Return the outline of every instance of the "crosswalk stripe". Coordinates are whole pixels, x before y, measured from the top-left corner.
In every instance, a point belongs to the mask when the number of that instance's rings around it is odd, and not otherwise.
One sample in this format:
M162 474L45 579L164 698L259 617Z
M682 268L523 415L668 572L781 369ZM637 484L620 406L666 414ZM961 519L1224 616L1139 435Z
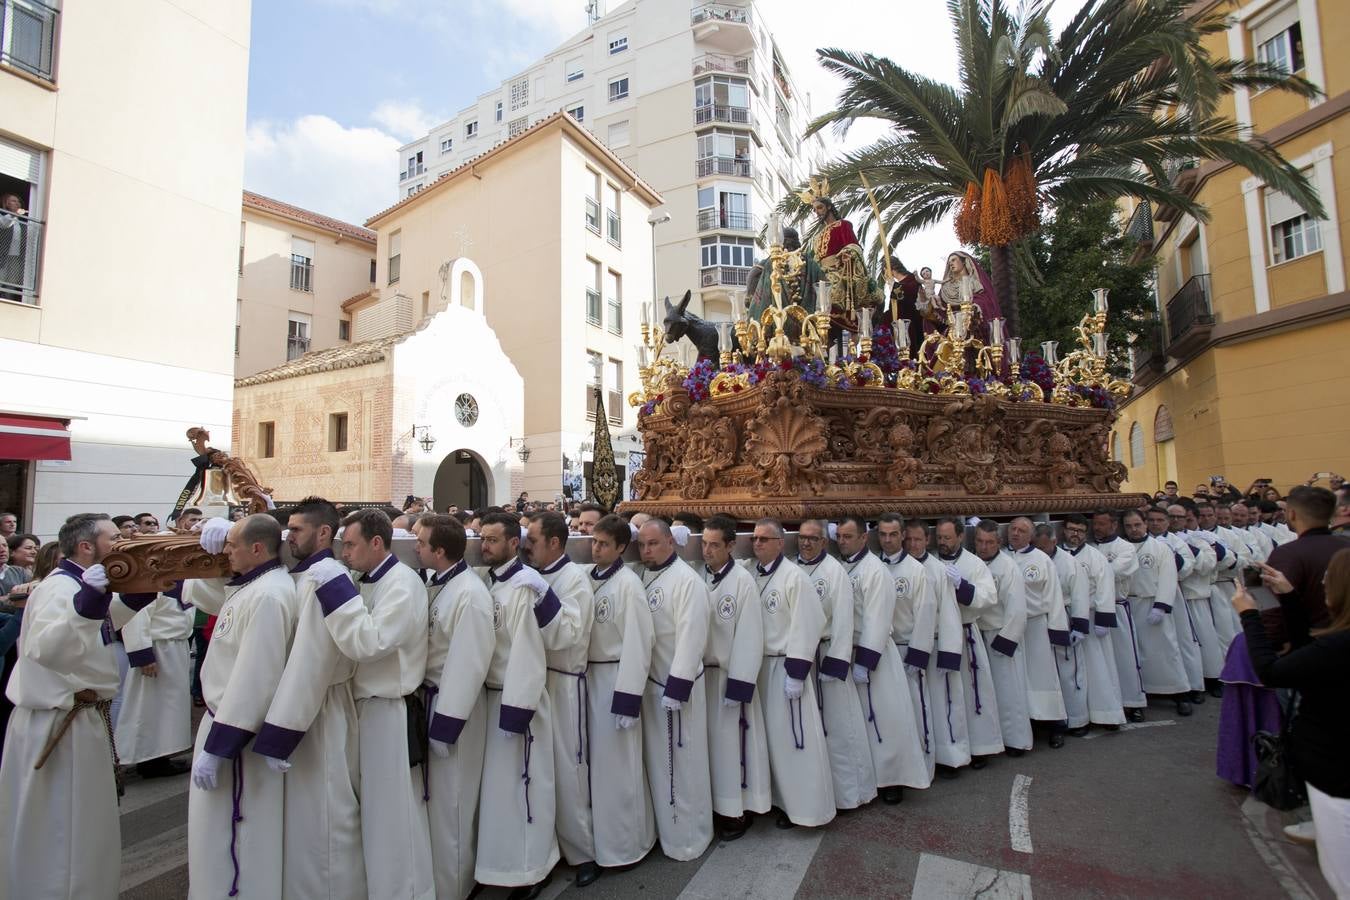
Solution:
M1009 827L1011 847L1015 851L1025 853L1033 853L1029 822L1029 791L1032 781L1030 776L1019 774L1014 777L1011 793L1009 808Z
M1092 731L1083 737L1084 740L1089 740L1112 734L1117 734L1121 732L1157 727L1172 726L1177 724L1175 720L1160 720L1156 721L1134 722L1122 724L1115 732L1107 731Z
M183 824L123 849L120 891L127 891L155 878L186 865L187 824Z
M190 775L186 775L143 781L136 781L129 785L126 795L122 799L118 813L123 816L177 795L187 795L190 783Z
M781 900L794 897L824 836L821 829L772 830L761 828L748 832L736 842L718 845L678 896L677 900L723 900L734 897L743 900Z
M962 861L924 853L920 857L913 884L912 897L916 900L965 900L977 896L983 900L1032 900L1030 877L1025 874L994 869Z

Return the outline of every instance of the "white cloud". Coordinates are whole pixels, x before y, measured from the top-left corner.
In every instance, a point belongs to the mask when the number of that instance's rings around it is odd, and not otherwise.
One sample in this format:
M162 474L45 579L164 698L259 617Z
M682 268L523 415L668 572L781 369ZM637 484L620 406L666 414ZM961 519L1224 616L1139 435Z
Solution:
M422 137L443 119L423 109L418 101L387 100L378 104L371 115L372 120L386 131L405 142Z
M400 140L376 128L346 127L324 115L305 115L288 122L254 121L246 129L245 186L250 190L357 224L397 200L394 172Z

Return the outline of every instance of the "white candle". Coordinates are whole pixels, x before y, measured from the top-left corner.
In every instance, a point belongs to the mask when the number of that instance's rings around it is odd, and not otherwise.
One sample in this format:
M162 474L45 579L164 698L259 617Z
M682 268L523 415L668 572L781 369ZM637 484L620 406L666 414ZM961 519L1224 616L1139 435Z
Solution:
M650 308L644 303L641 310L641 323L644 328L649 327L650 323Z

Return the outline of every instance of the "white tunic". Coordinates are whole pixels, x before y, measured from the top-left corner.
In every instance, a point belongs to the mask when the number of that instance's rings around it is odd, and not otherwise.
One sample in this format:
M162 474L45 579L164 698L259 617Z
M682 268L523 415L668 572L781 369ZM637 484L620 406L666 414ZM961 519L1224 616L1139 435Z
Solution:
M1195 531L1178 532L1194 559L1194 564L1190 571L1180 579L1180 585L1190 616L1190 622L1195 637L1200 647L1203 675L1205 679L1217 679L1224 665L1224 655L1215 625L1213 612L1210 602L1210 594L1218 562L1216 549Z
M1172 695L1187 692L1189 687L1177 640L1174 605L1176 594L1176 567L1171 547L1152 536L1146 536L1136 547L1137 570L1131 578L1128 595L1132 609L1135 613L1141 677L1144 691L1148 694ZM1163 613L1163 620L1154 626L1146 618L1153 608Z
M768 568L751 561L764 616L765 654L759 677L759 689L764 709L775 805L796 825L819 826L832 820L836 812L829 758L810 676L814 655L825 625L824 612L813 588L795 564L779 556ZM805 681L801 698L789 701L784 692L787 677Z
M1196 565L1196 557L1181 534L1169 531L1158 539L1165 541L1174 554L1177 583L1174 605L1174 620L1178 637L1178 646L1191 691L1204 690L1204 665L1200 643L1190 605L1183 596L1181 582L1190 575Z
M1241 629L1239 620L1231 605L1230 599L1235 591L1235 580L1239 577L1246 558L1245 542L1239 543L1217 531L1212 532L1201 529L1192 533L1209 544L1216 552L1216 565L1211 586L1209 599L1211 612L1221 651L1225 657L1232 640Z
M895 557L880 556L891 580L895 598L891 637L901 655L910 695L911 710L915 717L915 733L919 739L925 763L925 775L930 785L935 773L936 723L933 706L933 678L937 670L934 653L937 631L937 594L929 582L925 566L903 551Z
M1069 636L1066 609L1056 566L1046 554L1030 544L1018 550L1008 548L1004 551L1014 562L1021 573L1026 599L1026 626L1023 643L1026 661L1028 696L1028 712L1034 721L1063 722L1067 717L1058 671L1055 648L1068 646Z
M1135 621L1146 615L1147 609L1141 613L1134 609L1129 600L1130 582L1138 567L1134 545L1119 535L1108 541L1097 543L1096 548L1106 559L1114 576L1113 598L1116 627L1111 630L1110 635L1117 674L1117 683L1123 705L1126 709L1147 707L1140 669L1137 635L1139 622Z
M1085 660L1087 695L1090 720L1095 725L1117 725L1125 722L1112 641L1109 630L1116 628L1115 577L1104 555L1091 545L1084 544L1072 552L1081 561L1087 573L1092 613L1092 625L1109 629L1106 637L1098 637L1093 628L1089 628L1080 646L1080 658Z
M591 569L589 574L595 602L590 641L588 673L591 724L591 767L604 776L592 781L592 804L596 862L602 866L622 866L636 863L646 856L656 841L655 819L643 761L643 731L639 724L625 729L618 728L615 716L640 719L654 640L652 619L640 578L618 560L608 570Z
M1091 598L1089 575L1083 563L1069 551L1057 546L1051 560L1056 569L1065 608L1068 614L1070 633L1081 636L1076 640L1067 640L1056 652L1055 656L1068 727L1079 728L1089 724L1088 689L1085 654L1082 647L1083 635L1090 631Z
M854 589L848 574L836 558L823 551L819 558L810 562L798 558L797 564L813 587L826 616L826 631L816 653L816 702L821 715L823 732L830 759L833 792L837 809L854 809L876 798L877 786L863 709L859 704L851 673L854 643Z
M895 625L895 595L894 584L886 565L865 547L843 563L852 583L854 607L854 663L868 669L868 681L855 684L858 700L867 715L867 743L878 788L900 786L924 789L931 783L915 718L909 682L892 636Z
M986 565L974 553L958 548L955 556L939 556L944 567L943 580L952 589L958 604L962 625L962 651L961 668L969 744L972 755L986 756L1002 753L1004 748L996 695L987 650L978 627L978 621L983 612L998 604L997 589ZM945 571L946 565L956 565L962 580L953 586Z
M695 690L697 680L705 676L702 662L708 638L711 614L706 586L698 575L674 553L666 563L641 575L654 631L651 665L642 711L645 765L662 851L673 860L688 861L700 856L712 840L711 790L707 734L706 689ZM677 710L667 710L661 705L663 696L684 704Z
M121 854L119 814L111 750L105 722L95 707L81 709L40 770L33 769L48 739L75 705L74 693L92 689L100 701L110 700L118 691L119 673L104 625L112 595L82 584L82 567L66 559L35 588L28 599L17 646L18 658L5 693L14 706L6 734L0 776L0 821L7 823L0 841L0 896L11 898L56 898L106 900L118 897Z
M351 683L357 712L362 844L369 895L396 899L432 897L434 890L426 806L422 799L421 772L410 769L405 697L420 688L425 674L429 615L424 582L416 573L391 554L374 569L361 577L359 591L346 579L334 579L317 590L325 624L342 654L358 663Z
M195 613L191 605L181 602L182 585L177 585L173 590L159 594L122 626L123 643L130 666L122 687L122 705L115 733L119 759L122 764L129 765L175 754L192 748L191 697L192 667L188 645ZM156 664L157 674L153 678L143 674L141 667L151 663Z
M284 777L268 768L261 756L246 750L261 727L283 672L296 619L296 596L293 581L278 559L227 582L219 578L184 582L183 599L218 618L201 672L202 692L208 713L201 718L194 752L222 757L215 790L205 791L193 784L189 790L188 854L190 897L219 899L236 887L240 897L275 898L283 897Z
M937 614L937 653L928 672L929 709L935 724L934 764L956 768L968 765L972 757L965 713L965 688L961 673L961 661L964 654L964 632L959 605L943 564L936 554L927 553L915 559L924 566L927 584L934 594Z
M992 560L984 561L996 586L997 602L981 612L977 623L988 651L988 659L997 700L1003 744L1010 749L1030 750L1033 742L1028 703L1026 657L1022 645L1026 629L1027 609L1024 582L1018 567L1007 554L997 553Z
M754 579L732 559L717 573L704 566L704 576L712 612L704 663L713 812L734 819L747 812L768 813L771 805L771 784L767 743L761 700L754 692L764 652L763 618Z

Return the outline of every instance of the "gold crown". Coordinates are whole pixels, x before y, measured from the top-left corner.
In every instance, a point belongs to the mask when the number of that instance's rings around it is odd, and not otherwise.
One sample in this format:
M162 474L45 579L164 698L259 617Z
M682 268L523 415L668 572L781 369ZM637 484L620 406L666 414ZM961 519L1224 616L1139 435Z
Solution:
M806 189L796 194L805 205L811 205L818 200L829 199L829 182L824 176L811 176Z

